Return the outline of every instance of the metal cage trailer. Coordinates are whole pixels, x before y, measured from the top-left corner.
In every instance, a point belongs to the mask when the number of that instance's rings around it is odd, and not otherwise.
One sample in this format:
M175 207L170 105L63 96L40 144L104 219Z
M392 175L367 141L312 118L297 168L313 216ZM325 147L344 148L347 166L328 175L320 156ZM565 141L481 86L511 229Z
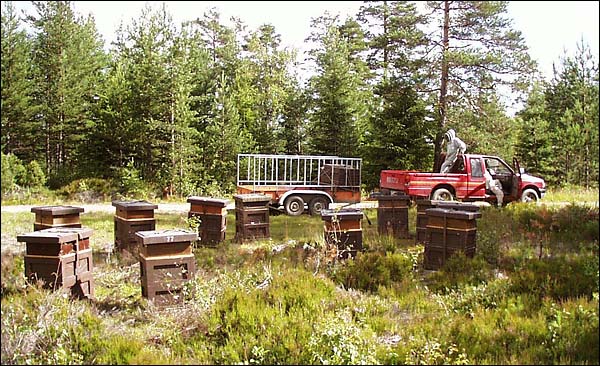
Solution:
M359 203L361 198L361 158L348 158L333 156L285 155L252 154L238 154L237 161L237 194L260 193L271 197L270 206L292 216L301 215L307 208L311 215L319 215L322 209L327 209L330 203Z

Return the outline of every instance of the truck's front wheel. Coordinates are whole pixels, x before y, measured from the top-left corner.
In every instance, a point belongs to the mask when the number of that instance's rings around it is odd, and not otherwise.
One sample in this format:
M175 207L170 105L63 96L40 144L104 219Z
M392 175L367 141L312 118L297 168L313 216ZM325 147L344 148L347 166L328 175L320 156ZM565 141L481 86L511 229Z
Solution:
M539 199L539 197L537 193L534 189L528 188L529 189L525 189L522 194L521 199L522 202L537 202Z
M449 201L453 201L454 200L454 196L451 191L445 188L438 188L433 192L431 196L431 200Z
M297 216L301 215L304 211L304 200L299 196L293 195L295 196L291 196L285 200L285 205L284 205L286 213L287 214L291 216Z

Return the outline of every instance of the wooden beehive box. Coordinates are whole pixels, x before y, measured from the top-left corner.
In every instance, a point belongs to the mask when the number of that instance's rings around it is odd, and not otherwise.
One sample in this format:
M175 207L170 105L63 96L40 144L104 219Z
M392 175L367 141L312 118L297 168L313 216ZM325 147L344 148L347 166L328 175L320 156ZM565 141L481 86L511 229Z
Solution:
M93 287L93 265L92 252L89 239L94 230L86 228L63 228L46 229L17 236L17 241L26 243L26 253L24 257L25 269L25 275L29 281L43 280L46 288L66 290L79 297L92 298L94 294Z
M192 254L193 243L199 238L196 232L179 229L167 229L163 230L140 231L135 233L138 244L139 254L145 257L178 256Z
M158 205L149 202L144 200L136 200L132 201L113 201L112 204L116 209L115 215L120 218L127 220L150 219L154 219L154 210L158 208Z
M196 270L196 264L194 254L189 255L165 257L150 257L140 256L140 276L142 296L151 300L158 306L172 305L183 301L182 289L186 282L192 280Z
M409 238L408 221L408 208L410 201L409 196L403 195L377 195L372 197L378 200L378 205L377 213L378 233L381 235L390 235L397 238Z
M200 214L205 215L227 215L227 210L226 206L228 205L229 201L224 199L212 198L206 197L192 196L187 198L187 202L190 203L190 213Z
M114 232L115 248L120 251L126 251L135 256L139 255L139 249L137 246L137 240L135 234L140 231L150 231L155 229L156 225L156 221L154 217L154 211L158 206L144 200L137 200L133 201L113 201L112 204L116 209L114 219Z
M85 211L82 207L68 206L40 206L36 207L32 207L31 212L35 213L34 231L52 228L70 227L79 228L81 227L80 217L80 213Z
M362 230L361 221L363 217L362 211L358 209L343 209L339 210L323 209L321 212L321 217L324 223L324 240L329 245L336 245L338 252L338 258L343 259L350 257L355 257L357 252L363 248L362 237Z
M235 202L236 232L236 241L241 242L248 240L252 241L257 239L270 238L269 210L270 196L259 194L239 194L234 196Z
M469 257L473 257L476 250L476 220L482 216L480 212L459 211L452 209L436 208L426 209L428 219L425 244L424 265L425 269L437 269L444 265L447 259L458 251L462 251Z
M140 277L143 296L154 301L158 305L167 305L182 301L182 290L184 283L192 278L196 270L195 258L192 252L193 243L198 239L198 233L181 229L161 230L136 232L140 247Z
M214 246L225 239L226 234L227 216L227 208L228 200L204 197L193 196L188 198L187 202L191 204L190 210L188 213L188 218L195 217L200 220L200 225L198 228L199 240L202 245L210 246Z

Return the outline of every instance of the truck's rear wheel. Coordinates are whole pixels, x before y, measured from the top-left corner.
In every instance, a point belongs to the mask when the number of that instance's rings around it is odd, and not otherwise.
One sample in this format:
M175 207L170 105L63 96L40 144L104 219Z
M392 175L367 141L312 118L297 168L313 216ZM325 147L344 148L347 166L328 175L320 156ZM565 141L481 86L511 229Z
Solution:
M317 196L312 199L309 203L309 209L310 215L320 215L322 210L328 208L329 199L325 198L326 197Z
M454 196L451 191L445 188L438 188L433 192L431 196L431 200L452 201L454 200Z
M293 195L295 196L291 196L285 200L285 204L284 205L286 214L290 215L291 216L297 216L301 215L304 211L304 200L299 196Z

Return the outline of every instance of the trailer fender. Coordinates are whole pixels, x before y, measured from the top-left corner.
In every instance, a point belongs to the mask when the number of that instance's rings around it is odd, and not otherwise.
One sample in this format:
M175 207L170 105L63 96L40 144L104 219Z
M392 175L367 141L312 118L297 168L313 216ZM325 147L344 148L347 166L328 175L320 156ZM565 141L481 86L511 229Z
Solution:
M283 206L285 201L289 196L294 195L321 195L326 197L329 201L329 202L333 202L333 198L327 192L318 190L291 190L286 192L280 196L278 202L279 206ZM305 199L306 203L308 203L307 199L306 201Z

